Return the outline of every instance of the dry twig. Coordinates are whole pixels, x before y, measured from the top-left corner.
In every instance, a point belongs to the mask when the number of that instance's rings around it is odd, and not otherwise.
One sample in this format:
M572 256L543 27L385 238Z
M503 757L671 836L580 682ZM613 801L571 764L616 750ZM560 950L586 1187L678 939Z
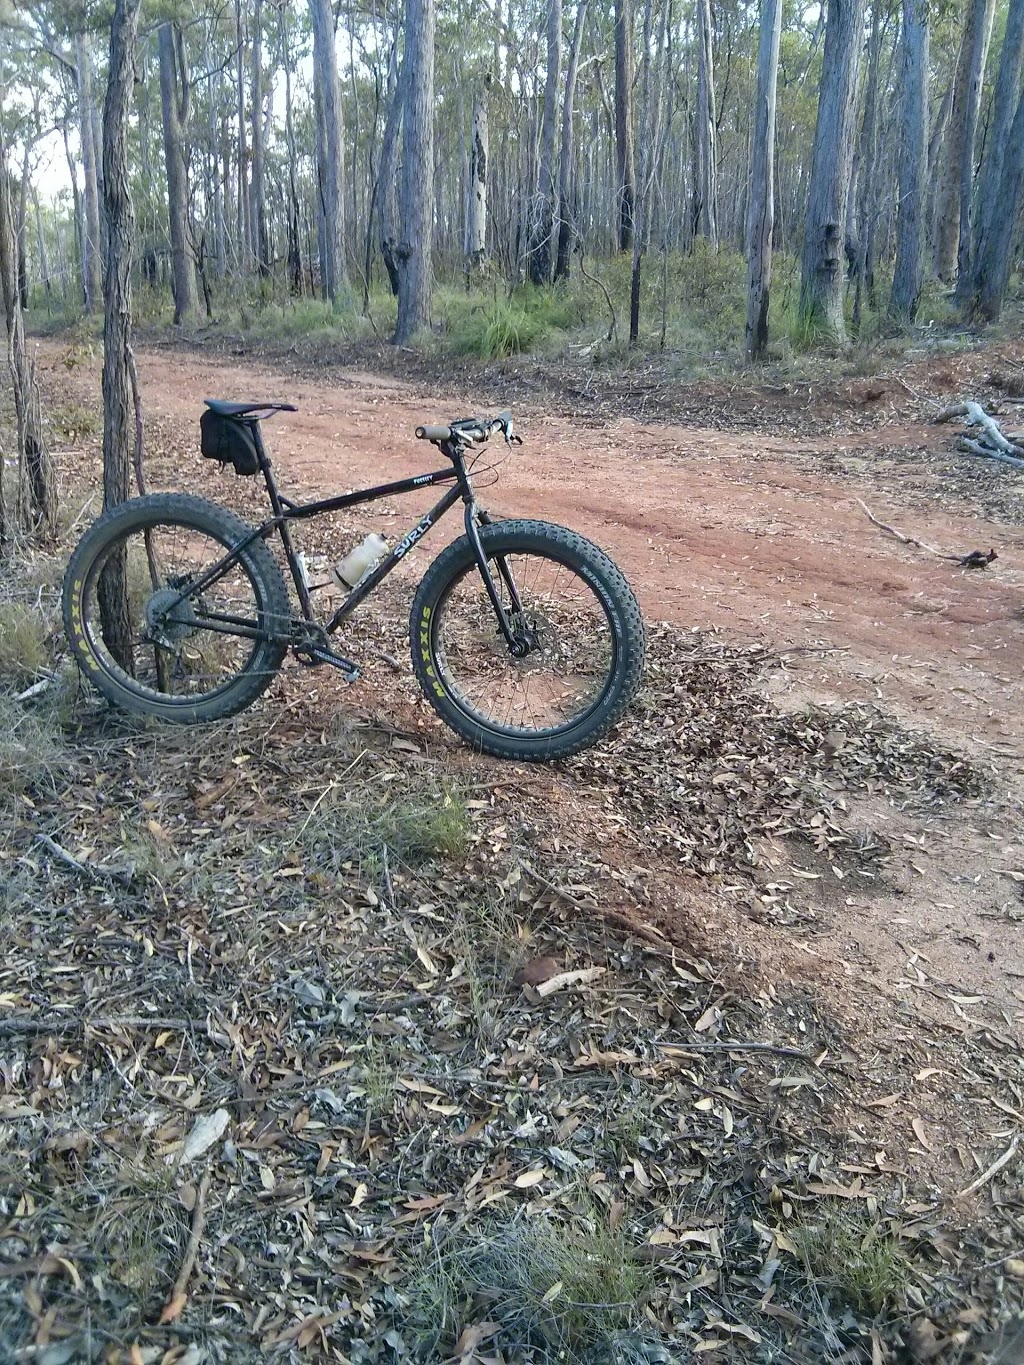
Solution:
M205 1225L206 1207L206 1200L211 1180L210 1173L206 1172L201 1179L193 1211L191 1232L181 1267L170 1296L161 1313L159 1321L163 1324L173 1321L179 1316L187 1300L186 1288L196 1260Z

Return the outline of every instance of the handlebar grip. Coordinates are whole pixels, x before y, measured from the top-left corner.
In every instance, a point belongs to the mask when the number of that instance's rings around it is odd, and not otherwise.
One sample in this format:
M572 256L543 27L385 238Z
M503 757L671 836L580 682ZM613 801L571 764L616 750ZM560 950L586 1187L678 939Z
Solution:
M452 440L452 430L450 426L444 425L421 425L416 428L415 432L416 438L436 442L442 442Z

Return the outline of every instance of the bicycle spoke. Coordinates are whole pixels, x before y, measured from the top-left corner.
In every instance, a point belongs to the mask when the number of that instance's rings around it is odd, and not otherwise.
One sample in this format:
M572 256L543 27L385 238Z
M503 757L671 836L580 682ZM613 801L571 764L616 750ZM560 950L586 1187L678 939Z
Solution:
M474 566L454 584L442 605L436 628L439 661L447 682L465 707L488 723L512 732L537 733L575 725L600 698L612 665L613 643L605 609L590 585L568 566L544 555L521 552L502 557L522 610L517 613L509 584L497 561L492 561L492 576L513 629L527 644L524 658L514 657L502 633L480 575Z
M232 682L250 661L258 643L251 638L204 625L204 619L244 621L257 630L260 618L259 603L252 579L242 562L231 563L198 593L189 594L189 587L226 555L224 546L208 533L170 521L129 533L111 547L103 562L118 554L125 556L128 589L132 674L136 683L150 692L173 698L202 697ZM94 643L105 649L92 619L92 598L86 597L87 614ZM101 565L92 578L97 583Z

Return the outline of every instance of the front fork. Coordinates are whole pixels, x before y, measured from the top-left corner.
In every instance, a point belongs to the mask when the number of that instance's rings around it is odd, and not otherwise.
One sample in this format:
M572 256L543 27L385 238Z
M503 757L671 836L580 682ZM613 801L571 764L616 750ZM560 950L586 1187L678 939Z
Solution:
M528 642L513 628L493 577L483 546L479 528L492 524L492 519L486 511L479 508L474 498L466 502L465 523L466 533L472 547L485 588L497 618L501 632L512 656L516 658L525 657L529 650ZM522 604L508 565L503 556L496 561L498 573L508 592L513 613L522 619Z

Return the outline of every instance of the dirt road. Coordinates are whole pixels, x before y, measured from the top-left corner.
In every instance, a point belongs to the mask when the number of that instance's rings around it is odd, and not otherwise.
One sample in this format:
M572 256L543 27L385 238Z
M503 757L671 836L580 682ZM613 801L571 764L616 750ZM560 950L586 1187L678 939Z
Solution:
M900 494L900 466L884 459L877 436L834 443L626 421L586 426L527 411L518 413L524 444L503 461L483 499L497 513L538 516L574 527L603 545L625 568L649 617L682 625L717 628L740 640L759 638L794 655L775 692L782 705L864 699L968 752L1017 792L1024 749L1024 526L987 523L966 505L951 505L938 477L917 466L910 501ZM286 485L319 495L436 468L433 450L413 440L414 425L478 409L470 392L445 409L393 380L356 372L299 380L254 362L225 363L175 348L138 355L147 420L175 456L154 461L155 482L217 493L219 474L199 457L198 420L204 397L290 400L300 409L267 425L273 457ZM1024 832L988 814L942 830L901 831L900 838L922 839L895 900L837 917L835 954L891 978L905 971L910 957L932 982L980 994L1001 1007L1006 1022L1021 1017L1019 927L1012 905L1020 890L1004 873L1024 867ZM862 497L881 520L951 554L994 547L1000 557L988 572L966 572L949 560L903 545L868 522L856 499ZM416 498L391 508L378 504L341 523L344 532L398 528L414 518ZM907 426L885 431L886 448L940 446L951 439L942 429ZM71 378L85 393L95 382L94 367L81 367ZM422 567L437 549L429 541L417 554ZM45 364L59 366L59 349L50 347Z

